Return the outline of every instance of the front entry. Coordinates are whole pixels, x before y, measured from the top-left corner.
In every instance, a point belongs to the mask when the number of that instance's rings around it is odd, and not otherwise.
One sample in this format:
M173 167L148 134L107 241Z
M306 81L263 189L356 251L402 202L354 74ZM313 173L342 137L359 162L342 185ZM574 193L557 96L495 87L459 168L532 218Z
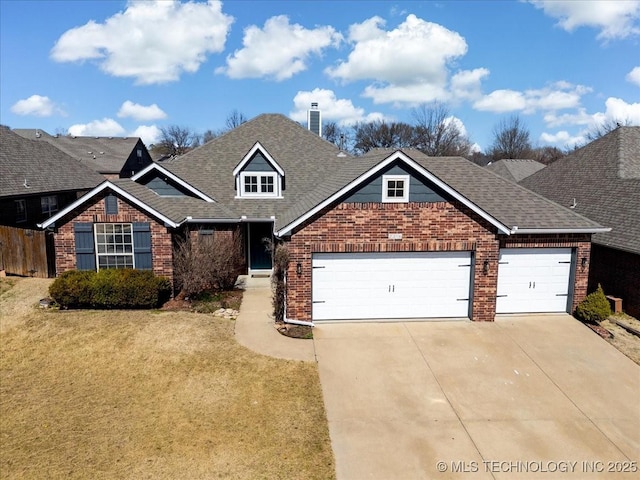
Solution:
M273 224L270 222L260 222L258 223L252 223L248 224L248 237L249 249L248 247L249 257L248 262L250 271L263 270L268 270L272 269L272 256L270 248L273 238Z

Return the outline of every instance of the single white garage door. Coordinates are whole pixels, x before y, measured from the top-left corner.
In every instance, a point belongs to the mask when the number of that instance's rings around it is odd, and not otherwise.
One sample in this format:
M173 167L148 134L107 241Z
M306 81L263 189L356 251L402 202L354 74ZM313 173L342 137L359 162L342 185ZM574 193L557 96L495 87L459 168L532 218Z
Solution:
M394 253L313 253L312 264L313 268L312 281L313 320L438 318L445 317L468 317L470 292L471 262L471 252L398 252Z
M571 269L572 253L570 248L545 248L541 249L519 248L501 249L499 263L496 313L528 313L561 312L567 311L567 307Z

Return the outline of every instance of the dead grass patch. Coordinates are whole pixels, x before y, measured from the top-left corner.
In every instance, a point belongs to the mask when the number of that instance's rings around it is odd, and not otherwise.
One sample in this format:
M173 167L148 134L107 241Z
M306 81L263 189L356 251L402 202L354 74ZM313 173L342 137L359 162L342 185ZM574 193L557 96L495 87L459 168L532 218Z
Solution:
M317 368L313 363L285 361L257 355L237 344L233 336L233 321L185 312L109 311L44 311L29 307L10 328L2 331L0 342L0 470L3 478L137 478L329 479L335 477L333 461ZM2 296L0 309L9 303Z
M640 338L614 323L604 319L599 325L604 328L612 334L612 337L606 340L637 364L640 365ZM637 329L640 329L640 321L634 318L624 314L613 315L623 322Z

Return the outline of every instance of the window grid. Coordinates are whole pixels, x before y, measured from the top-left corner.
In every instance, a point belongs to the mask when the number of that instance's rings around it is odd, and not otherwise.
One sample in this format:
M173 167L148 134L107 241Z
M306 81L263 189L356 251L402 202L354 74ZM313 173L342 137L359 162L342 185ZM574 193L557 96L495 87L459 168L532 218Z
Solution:
M243 172L240 176L242 187L240 196L255 197L270 196L268 197L278 196L278 191L276 173L272 173L264 174L256 172Z
M50 216L54 213L58 211L58 205L57 196L49 196L41 197L41 210L43 214Z
M95 224L95 241L98 269L103 268L134 268L133 235L132 228L132 224L115 223Z
M409 175L383 175L383 184L382 201L388 203L394 203L409 202Z

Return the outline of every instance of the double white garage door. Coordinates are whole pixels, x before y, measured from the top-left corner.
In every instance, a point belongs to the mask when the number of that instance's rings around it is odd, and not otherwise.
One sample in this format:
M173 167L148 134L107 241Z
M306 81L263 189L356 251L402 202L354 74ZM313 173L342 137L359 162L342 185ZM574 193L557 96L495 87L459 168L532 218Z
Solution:
M470 308L472 269L470 252L398 252L394 253L317 253L312 256L312 310L313 320L394 319L468 317ZM540 312L565 311L569 286L571 249L503 249L501 253L498 286L497 313Z

